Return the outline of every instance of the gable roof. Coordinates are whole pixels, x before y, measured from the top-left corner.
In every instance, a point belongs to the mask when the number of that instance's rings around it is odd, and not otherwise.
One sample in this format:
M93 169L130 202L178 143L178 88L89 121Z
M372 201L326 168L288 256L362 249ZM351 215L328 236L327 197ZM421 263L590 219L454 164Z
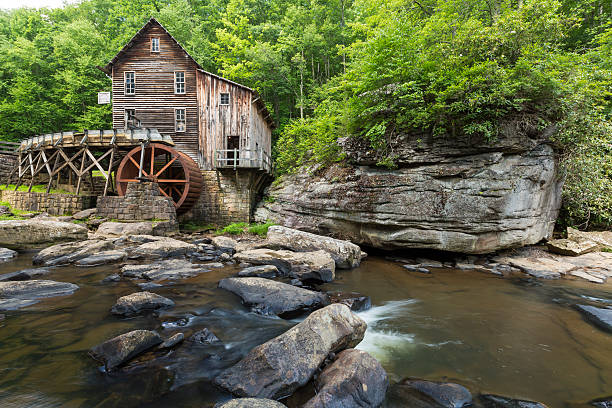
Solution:
M96 67L110 76L112 73L112 68L115 63L133 47L136 43L149 29L151 27L156 25L160 27L181 50L193 61L196 66L198 71L249 91L253 93L254 97L254 102L258 104L258 109L264 112L264 116L271 127L275 129L275 125L262 99L256 91L244 85L232 81L204 70L198 63L167 30L161 23L154 18L152 16L147 22L124 46L104 67L98 66Z

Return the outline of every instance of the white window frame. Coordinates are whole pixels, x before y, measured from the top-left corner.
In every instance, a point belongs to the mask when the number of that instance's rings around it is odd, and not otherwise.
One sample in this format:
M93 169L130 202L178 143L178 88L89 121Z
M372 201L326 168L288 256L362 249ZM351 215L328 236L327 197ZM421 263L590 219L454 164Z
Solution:
M160 38L158 37L152 37L151 40L151 52L154 53L159 53L160 51ZM157 47L155 49L154 45L156 42Z
M220 93L220 97L219 104L221 106L226 106L230 105L230 100L231 96L229 92L223 92L225 93ZM223 103L223 96L226 95L227 95L227 103Z
M135 71L125 71L124 74L124 95L135 95L136 93L136 76ZM129 73L133 74L133 92L128 92L127 81L127 77Z
M125 126L123 127L127 128L127 125L129 121L128 111L133 111L134 115L133 115L135 118L135 109L133 108L125 108L124 111L124 120Z
M186 92L186 80L185 71L174 71L174 93L177 94L185 94ZM182 87L182 92L177 91L177 85L181 83L177 81L177 74L182 72L183 76Z
M187 124L186 117L186 109L184 108L174 108L174 112L175 132L178 133L185 133ZM178 127L179 120L177 116L178 111L183 111L183 118L184 126L183 130L179 130Z

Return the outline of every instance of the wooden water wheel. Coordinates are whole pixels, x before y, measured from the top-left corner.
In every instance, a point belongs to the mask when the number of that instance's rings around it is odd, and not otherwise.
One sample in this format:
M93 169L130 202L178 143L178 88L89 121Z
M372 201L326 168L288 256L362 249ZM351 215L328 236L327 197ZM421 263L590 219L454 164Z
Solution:
M144 147L144 153L141 146L137 147L128 152L119 165L116 178L117 191L121 195L125 195L128 183L143 180L148 180L158 183L161 194L169 198L173 201L178 213L183 213L192 207L199 198L203 183L202 173L196 162L187 155L168 146L160 143L152 143Z

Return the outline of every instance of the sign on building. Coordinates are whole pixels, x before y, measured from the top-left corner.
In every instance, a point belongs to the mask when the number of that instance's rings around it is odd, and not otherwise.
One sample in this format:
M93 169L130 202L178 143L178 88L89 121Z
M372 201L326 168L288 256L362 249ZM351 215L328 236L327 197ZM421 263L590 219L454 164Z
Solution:
M98 92L98 104L109 104L111 101L111 93L109 92Z

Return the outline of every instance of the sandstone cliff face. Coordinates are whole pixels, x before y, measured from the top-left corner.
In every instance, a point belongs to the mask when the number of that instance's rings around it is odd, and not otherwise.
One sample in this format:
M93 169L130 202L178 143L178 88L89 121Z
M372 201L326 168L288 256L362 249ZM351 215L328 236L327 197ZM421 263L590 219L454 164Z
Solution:
M286 226L329 235L384 249L425 248L475 254L492 252L499 249L532 244L550 236L559 210L562 185L553 148L545 142L548 134L530 134L517 130L516 124L512 124L495 144L465 140L428 138L423 135L400 138L389 146L397 157L398 169L390 170L375 165L380 158L367 144L356 139L342 140L341 144L347 156L349 165L336 165L323 170L303 171L285 178L269 189L270 202L261 203L256 212L256 220L271 220Z

